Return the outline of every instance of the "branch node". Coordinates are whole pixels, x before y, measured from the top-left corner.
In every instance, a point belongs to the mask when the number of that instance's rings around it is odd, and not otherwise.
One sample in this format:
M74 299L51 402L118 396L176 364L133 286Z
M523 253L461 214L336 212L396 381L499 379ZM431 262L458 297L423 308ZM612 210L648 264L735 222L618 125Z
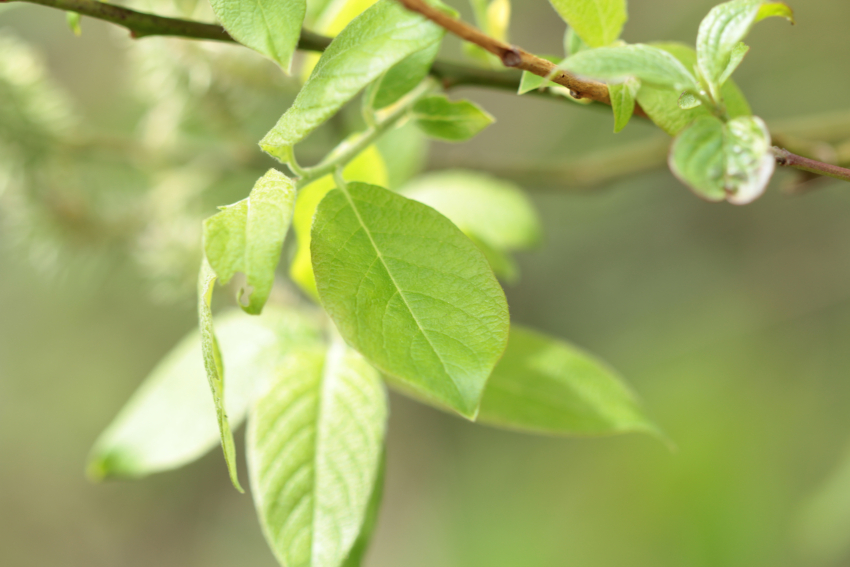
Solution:
M500 58L502 62L505 67L513 68L517 67L522 64L523 60L521 52L515 47L511 47L503 51Z

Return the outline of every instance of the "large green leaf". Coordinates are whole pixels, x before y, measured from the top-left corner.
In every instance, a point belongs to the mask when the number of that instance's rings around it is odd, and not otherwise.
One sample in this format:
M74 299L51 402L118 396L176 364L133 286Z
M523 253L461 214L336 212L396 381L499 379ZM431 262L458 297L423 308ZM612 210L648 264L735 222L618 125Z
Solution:
M700 25L697 41L698 64L701 72L711 88L715 91L722 85L722 78L729 67L731 58L736 51L740 54L739 45L756 22L767 17L778 16L793 20L793 14L787 6L780 2L767 2L763 0L735 0L718 5L712 9Z
M376 186L354 183L328 194L320 204L313 223L312 254L318 290L323 304L344 338L383 371L426 396L449 406L468 418L475 416L486 380L505 348L509 324L506 299L484 256L456 226L432 208Z
M255 50L277 62L285 71L289 72L292 58L298 42L306 10L306 0L209 0L216 15L230 35L240 43Z
M670 166L675 175L698 195L710 201L720 201L725 199L734 204L747 204L759 197L763 192L775 168L775 159L770 151L770 135L764 122L756 117L739 117L725 124L714 116L702 116L678 136L671 149Z
M488 381L478 418L479 422L508 428L537 433L568 435L594 435L638 431L658 433L657 427L648 419L634 395L614 371L593 357L565 342L522 327L512 326L509 343L504 355Z
M423 17L408 10L395 0L380 0L352 21L334 40L324 53L292 105L260 143L262 149L283 162L290 162L292 147L335 113L361 90L393 66L411 54L431 46L442 38L443 29Z
M426 134L431 137L440 140L454 142L465 141L470 139L494 122L494 118L475 103L467 100L451 101L441 94L423 98L415 103L411 113L416 125Z
M112 477L139 477L180 467L197 459L219 444L220 434L216 424L215 411L206 381L199 331L195 331L184 338L156 367L97 441L91 453L88 470L91 477L97 479ZM241 422L257 388L270 379L274 366L280 355L297 346L312 345L320 340L318 329L312 320L293 310L267 309L261 317L250 317L235 311L215 317L215 325L221 344L221 359L227 373L225 409L234 426Z
M619 38L624 25L627 20L626 0L550 0L551 4L572 29L578 34L585 43L592 47L602 47L610 45Z
M700 86L688 69L669 53L654 46L639 44L595 49L582 51L566 59L560 67L576 74L601 80L621 82L630 77L638 78L644 83L681 90L698 91Z
M223 452L230 477L233 484L238 491L244 492L238 480L235 445L229 421L225 410L224 371L221 352L214 329L211 308L212 295L217 277L205 258L199 274L198 287L198 309L202 356L208 382L213 398Z
M249 418L247 449L252 492L263 531L275 555L283 567L339 567L349 556L364 526L381 465L387 410L385 389L378 373L358 354L338 341L329 349L302 350L279 367L277 380L256 405Z
M676 135L700 116L710 115L710 111L703 106L697 106L688 110L684 110L679 107L679 101L682 93L678 90L643 84L639 90L637 98L638 102L653 122L671 135ZM724 84L721 91L727 114L732 118L751 114L750 107L737 85L731 80ZM674 56L686 68L694 68L697 59L695 49L683 44L671 42L652 44Z
M311 244L311 227L317 207L326 194L335 188L336 184L331 174L308 185L299 191L293 218L293 226L298 242L297 250L290 268L290 277L308 294L318 301L318 295L313 272L310 248ZM389 181L386 165L382 156L375 146L370 146L344 168L343 177L348 181L358 181L383 186Z
M217 276L226 284L237 272L245 273L247 285L252 289L247 305L243 303L245 290L240 290L238 299L246 312L253 314L260 313L271 291L274 279L274 273L280 258L281 249L292 218L295 195L294 183L278 171L271 169L257 181L248 198L226 207L221 207L222 211L206 220L203 227L204 249L207 260Z
M432 207L445 216L466 233L474 236L497 250L513 250L529 248L539 242L541 234L540 222L534 208L522 189L512 183L478 172L459 170L448 170L419 176L403 187L400 192L405 196Z

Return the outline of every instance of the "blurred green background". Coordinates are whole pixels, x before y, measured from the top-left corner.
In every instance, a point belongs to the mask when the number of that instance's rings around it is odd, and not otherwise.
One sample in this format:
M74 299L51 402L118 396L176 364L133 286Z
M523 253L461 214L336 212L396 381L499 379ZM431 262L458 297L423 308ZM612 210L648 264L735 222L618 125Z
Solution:
M507 289L514 319L570 340L609 360L639 392L648 409L679 447L674 453L647 436L559 440L481 428L394 395L389 433L387 485L382 513L368 567L828 567L850 563L850 187L829 181L807 195L790 197L780 191L794 176L780 171L767 196L746 208L707 204L693 196L660 165L657 169L577 192L569 179L525 182L543 218L547 238L538 250L519 257L523 280ZM198 247L197 220L247 193L258 171L271 165L254 144L291 100L294 84L246 49L155 38L132 42L125 31L84 18L79 39L68 30L63 13L29 5L0 5L0 65L11 57L10 41L31 45L66 98L45 130L62 129L62 149L46 150L54 133L34 138L32 152L0 143L1 172L30 197L2 199L0 262L0 564L7 566L271 566L275 563L262 538L250 498L231 489L219 451L184 469L140 481L91 485L84 477L85 457L92 443L161 356L196 323L190 290ZM797 0L797 27L773 20L759 25L747 41L753 48L736 77L755 111L773 125L826 112L850 113L850 1ZM564 102L477 90L463 90L497 117L498 122L469 145L433 145L427 168L527 169L578 162L606 148L647 147L659 138L653 127L636 121L616 137L611 116ZM693 43L698 23L714 1L632 0L625 39L632 42L668 39ZM544 0L514 0L513 41L539 53L560 53L563 25ZM189 0L135 5L162 13L205 14ZM345 124L345 116L311 138L312 148L326 147ZM449 41L446 55L461 57L458 42ZM131 230L141 217L152 219L141 232Z

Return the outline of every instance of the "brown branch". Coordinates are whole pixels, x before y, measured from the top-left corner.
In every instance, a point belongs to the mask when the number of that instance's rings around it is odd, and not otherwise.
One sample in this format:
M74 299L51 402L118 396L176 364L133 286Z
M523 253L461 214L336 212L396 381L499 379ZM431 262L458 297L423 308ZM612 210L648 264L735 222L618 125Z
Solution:
M778 165L797 169L806 172L842 180L850 182L850 170L842 167L817 161L794 154L784 149L773 147L772 151Z

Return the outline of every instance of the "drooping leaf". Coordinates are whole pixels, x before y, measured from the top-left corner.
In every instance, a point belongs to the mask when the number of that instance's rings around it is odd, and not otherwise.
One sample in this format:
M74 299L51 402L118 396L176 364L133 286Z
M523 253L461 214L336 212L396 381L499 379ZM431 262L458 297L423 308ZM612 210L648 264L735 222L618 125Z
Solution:
M410 55L439 42L443 34L442 28L421 16L406 9L395 0L381 0L354 19L334 40L324 53L292 105L260 143L262 149L283 162L290 162L292 146L333 115L360 91L387 70Z
M204 221L203 232L205 255L216 275L226 284L238 271L245 274L247 284L252 290L247 304L243 303L245 289L239 291L239 300L245 311L252 314L260 313L272 289L274 273L280 258L281 249L292 218L295 195L294 183L278 171L271 169L257 181L248 198L229 206L221 207L222 211Z
M437 55L440 46L439 42L409 56L384 73L372 86L371 105L373 109L382 109L396 102L422 82L426 78Z
M540 222L536 212L522 189L512 183L478 172L459 170L448 170L419 176L400 190L402 195L428 205L444 215L463 231L476 237L495 249L505 251L525 249L537 244L541 236Z
M726 72L734 52L740 53L739 45L756 22L766 17L777 16L793 19L793 14L787 6L781 3L758 0L734 0L719 5L712 9L700 25L697 40L697 52L699 69L713 91L717 92L723 83L722 78Z
M311 228L316 209L325 195L337 186L331 174L314 182L300 190L296 204L293 219L293 227L298 240L297 252L290 267L290 277L308 294L318 301L318 295L313 272L310 248L311 244ZM345 167L343 175L347 181L358 181L383 186L388 182L387 168L383 159L376 147L370 146Z
M205 258L200 271L198 283L198 306L201 347L205 371L213 398L223 452L232 483L239 492L244 492L238 480L234 440L225 408L224 373L221 353L214 329L211 308L211 302L216 276Z
M197 459L220 443L220 435L216 422L216 411L209 394L199 332L195 331L183 339L156 367L97 441L89 458L88 475L95 480L114 477L135 478L180 467ZM235 426L241 422L256 390L268 381L281 354L299 346L312 346L320 341L319 330L313 321L295 310L266 309L261 317L249 317L237 311L215 317L216 333L221 342L221 360L227 371L225 406L230 422Z
M487 383L478 418L479 422L528 432L559 435L597 435L639 431L658 434L658 429L647 417L633 394L616 373L593 357L565 342L522 327L512 326L508 347Z
M381 467L387 409L385 389L378 373L363 358L337 340L330 349L302 350L279 367L277 379L271 389L258 401L249 418L247 449L252 492L264 535L282 566L319 567L340 567L350 554L364 526Z
M607 81L621 82L630 77L636 78L647 84L681 90L699 91L698 83L691 73L671 54L654 46L638 44L582 51L566 59L559 67L579 75Z
M734 204L747 204L762 194L775 168L775 160L770 152L770 136L764 123L758 117L739 117L725 124L714 116L702 116L678 136L671 149L670 160L671 170L698 195L710 201L720 201L725 199Z
M422 98L414 104L411 115L418 127L426 134L431 137L439 140L456 142L470 139L494 122L494 118L476 104L468 100L450 101L443 95L435 95Z
M279 64L289 74L293 55L299 39L302 24L306 11L306 0L209 0L217 17L230 35L240 43L268 57Z
M667 88L659 88L651 85L643 84L638 94L637 101L654 123L671 135L676 135L700 116L709 115L709 110L702 106L698 106L687 110L681 109L678 104L683 91ZM746 116L751 114L750 108L743 94L734 82L730 80L725 83L721 91L727 114L731 117ZM696 53L691 47L678 43L658 43L653 45L673 55L686 68L693 68L696 64Z
M484 384L506 345L509 320L504 294L481 252L456 226L432 208L376 186L354 183L328 194L320 204L313 223L312 254L320 300L345 339L384 372L423 394L471 418L476 414Z
M608 46L618 39L627 20L626 0L550 0L551 4L572 29L578 34L585 43L594 48Z
M613 111L615 119L615 125L614 129L615 133L622 131L628 123L633 115L635 107L637 94L640 88L640 81L631 77L623 83L609 85L609 92Z

